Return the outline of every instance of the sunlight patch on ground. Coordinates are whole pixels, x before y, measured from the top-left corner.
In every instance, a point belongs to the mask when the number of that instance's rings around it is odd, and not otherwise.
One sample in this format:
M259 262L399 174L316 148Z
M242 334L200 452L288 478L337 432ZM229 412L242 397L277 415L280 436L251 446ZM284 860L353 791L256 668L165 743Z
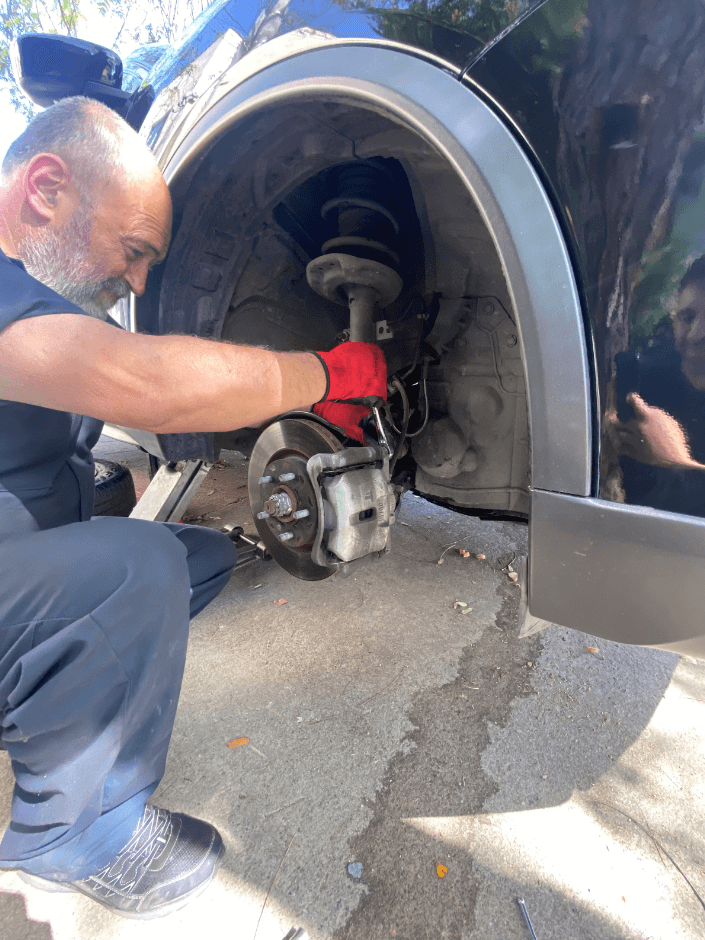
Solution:
M31 921L47 922L51 928L53 940L74 940L78 937L89 936L94 940L193 940L205 936L215 938L237 937L245 940L254 937L266 894L250 887L221 870L215 882L199 897L190 902L182 911L164 918L147 921L137 921L116 916L86 898L72 894L50 894L27 886L13 872L0 876L0 893L22 894L26 899L26 917ZM270 897L261 918L257 932L257 940L280 940L294 924L287 910ZM307 925L295 924L306 929Z
M589 906L600 919L631 936L636 928L647 936L691 936L678 930L679 920L685 927L703 914L693 894L684 895L681 876L669 865L665 867L646 837L624 818L608 813L600 820L601 807L584 806L572 799L565 805L517 812L455 817L408 818L404 821L426 835L469 852L477 864L520 885L541 885L551 891ZM617 838L624 837L624 846Z

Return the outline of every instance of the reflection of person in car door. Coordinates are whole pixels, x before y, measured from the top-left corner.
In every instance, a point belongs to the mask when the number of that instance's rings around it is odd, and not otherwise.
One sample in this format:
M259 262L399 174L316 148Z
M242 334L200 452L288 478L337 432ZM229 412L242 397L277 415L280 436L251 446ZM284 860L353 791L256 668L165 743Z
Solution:
M705 413L705 258L700 258L691 265L681 281L672 315L672 336L636 357L631 356L639 388L626 394L624 403L633 410L633 418L620 422L615 411L607 412L606 421L607 431L619 454L627 502L705 517Z

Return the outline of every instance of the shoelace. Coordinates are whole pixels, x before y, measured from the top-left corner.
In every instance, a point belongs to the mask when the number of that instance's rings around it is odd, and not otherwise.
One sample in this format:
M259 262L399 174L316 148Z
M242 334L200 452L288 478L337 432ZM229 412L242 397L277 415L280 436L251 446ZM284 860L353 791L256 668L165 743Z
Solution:
M172 825L170 814L162 809L147 805L136 829L131 838L114 860L89 880L109 890L123 894L128 894L133 891L138 881L164 850L169 841Z

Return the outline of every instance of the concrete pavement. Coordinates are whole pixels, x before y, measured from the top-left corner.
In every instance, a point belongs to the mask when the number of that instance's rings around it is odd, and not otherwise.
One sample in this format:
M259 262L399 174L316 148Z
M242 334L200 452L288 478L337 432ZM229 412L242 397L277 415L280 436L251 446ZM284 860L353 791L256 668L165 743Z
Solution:
M236 571L223 594L193 622L186 674L165 777L154 799L160 805L205 817L221 828L229 850L217 882L180 914L147 924L123 920L82 897L43 894L22 884L13 872L0 875L0 936L5 940L193 939L281 940L291 926L302 926L314 940L522 940L530 936L515 899L524 897L538 940L636 937L669 940L705 937L705 896L704 775L705 664L657 651L625 647L555 627L525 641L514 636L518 591L499 568L506 557L525 546L526 528L462 517L408 495L402 505L391 555L345 580L337 577L314 584L297 581L270 562ZM231 453L206 481L191 509L203 525L248 521L242 463ZM0 826L7 818L12 777L6 755L0 753ZM103 440L98 447L108 459L118 459L116 445ZM143 456L130 450L133 471L142 472ZM231 749L225 743L244 735L251 743ZM459 599L473 609L466 615L452 605ZM472 551L470 559L457 554L458 546Z

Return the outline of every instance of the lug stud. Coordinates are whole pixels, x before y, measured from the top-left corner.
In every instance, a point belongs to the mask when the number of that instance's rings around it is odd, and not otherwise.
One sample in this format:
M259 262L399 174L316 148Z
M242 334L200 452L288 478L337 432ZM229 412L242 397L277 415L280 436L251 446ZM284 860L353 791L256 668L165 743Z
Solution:
M259 485L264 485L272 482L272 476L262 476L259 480Z
M293 538L293 534L289 532L284 532L279 536L279 540L283 542L287 541Z
M293 514L293 518L298 520L303 519L309 516L309 509L303 509L298 511Z
M284 483L292 481L296 479L296 474L291 472L285 473L280 475L278 479L280 483Z
M269 519L270 515L269 513L263 510L264 511L259 512L256 517L259 520Z

